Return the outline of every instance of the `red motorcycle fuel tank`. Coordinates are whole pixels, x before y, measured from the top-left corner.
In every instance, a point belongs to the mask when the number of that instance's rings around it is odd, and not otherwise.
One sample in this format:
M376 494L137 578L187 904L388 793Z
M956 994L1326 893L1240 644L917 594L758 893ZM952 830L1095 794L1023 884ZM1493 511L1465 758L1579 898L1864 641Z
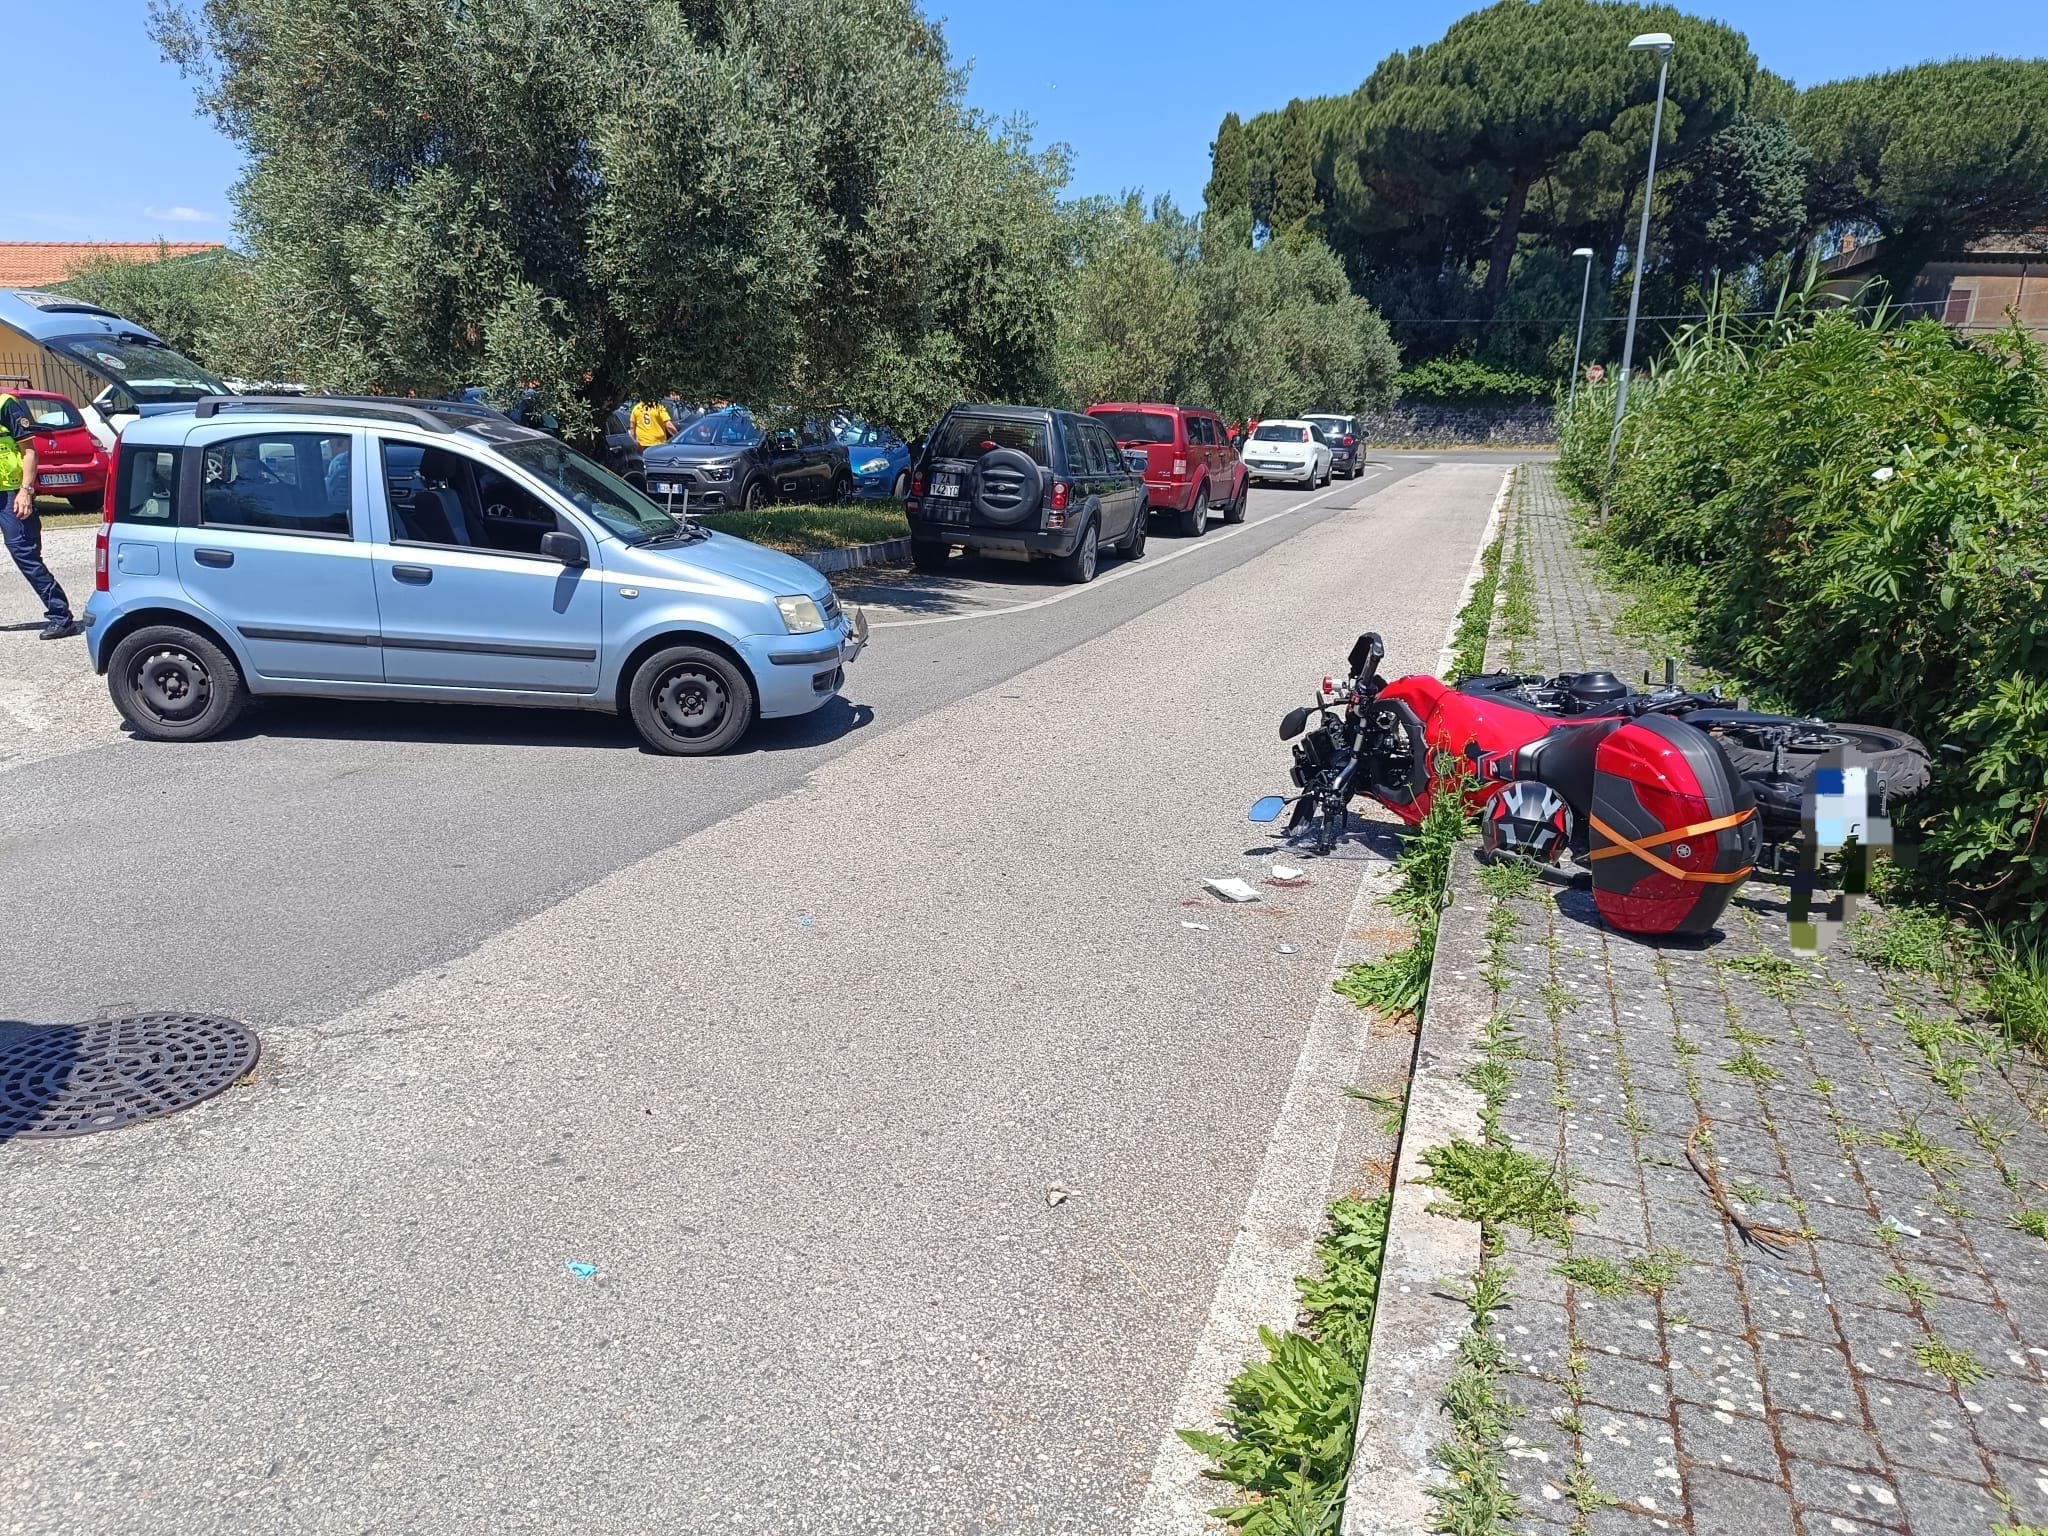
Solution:
M1753 796L1712 738L1695 727L1661 716L1646 715L1606 733L1596 751L1589 838L1595 902L1603 918L1616 929L1635 933L1703 936L1711 930L1757 857L1760 835Z
M1411 731L1419 731L1429 757L1447 753L1463 761L1472 745L1487 759L1537 740L1564 722L1527 708L1452 689L1433 676L1414 674L1389 683L1379 694L1379 701L1407 713ZM1430 807L1435 777L1419 764L1426 782L1415 785L1408 799L1378 795L1403 822L1418 823ZM1500 783L1474 779L1468 790L1468 801L1477 811L1501 788Z

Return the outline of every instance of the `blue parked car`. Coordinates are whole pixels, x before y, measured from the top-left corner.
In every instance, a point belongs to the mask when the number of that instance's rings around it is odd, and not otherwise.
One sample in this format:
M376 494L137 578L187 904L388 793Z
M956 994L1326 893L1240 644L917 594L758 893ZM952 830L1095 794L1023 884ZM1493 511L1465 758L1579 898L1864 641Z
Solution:
M834 698L868 634L864 616L846 614L821 574L792 557L673 518L616 476L542 433L475 404L411 400L244 396L201 399L190 411L141 418L122 437L99 536L96 590L85 611L89 651L121 714L139 736L161 741L201 741L228 728L252 697L298 695L564 707L628 714L651 749L684 756L719 752L738 742L756 719L804 715Z
M847 448L857 497L902 500L909 494L911 453L907 444L892 431L843 415L836 415L829 421L835 440Z

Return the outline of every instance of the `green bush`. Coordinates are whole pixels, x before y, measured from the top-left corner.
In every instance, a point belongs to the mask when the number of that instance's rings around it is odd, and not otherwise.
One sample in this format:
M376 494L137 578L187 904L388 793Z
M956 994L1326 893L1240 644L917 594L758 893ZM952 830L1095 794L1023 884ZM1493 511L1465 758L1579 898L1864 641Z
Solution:
M1418 365L1399 374L1397 385L1402 399L1431 404L1502 404L1540 400L1553 390L1550 381L1528 373L1494 368L1477 360L1462 358L1438 358Z
M1775 323L1767 340L1744 349L1720 331L1688 353L1683 341L1653 389L1632 391L1604 543L1691 583L1696 605L1686 629L1701 661L1818 714L1906 728L1937 750L1935 791L1910 809L1924 822L1929 872L1987 917L2048 932L2048 657L2048 380L2041 350L2016 329L1974 345L1930 320L1902 326L1833 311ZM1581 496L1597 488L1587 425L1571 423L1566 481Z

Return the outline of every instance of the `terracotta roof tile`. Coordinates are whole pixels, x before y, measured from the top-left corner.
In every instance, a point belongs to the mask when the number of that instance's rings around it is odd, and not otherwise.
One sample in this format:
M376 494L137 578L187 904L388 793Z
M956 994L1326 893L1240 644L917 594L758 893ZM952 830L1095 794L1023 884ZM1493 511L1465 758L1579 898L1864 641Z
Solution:
M220 242L0 242L0 287L31 287L63 280L94 259L107 257L130 261L155 261L160 255L173 257L222 248Z

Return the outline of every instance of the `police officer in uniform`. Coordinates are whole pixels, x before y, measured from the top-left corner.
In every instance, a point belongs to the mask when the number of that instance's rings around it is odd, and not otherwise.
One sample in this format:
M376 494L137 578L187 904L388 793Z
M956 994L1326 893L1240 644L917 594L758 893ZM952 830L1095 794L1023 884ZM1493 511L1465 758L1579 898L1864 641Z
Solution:
M34 442L35 422L26 405L12 394L0 393L0 532L17 567L45 605L45 621L38 638L52 641L80 634L83 627L74 619L66 594L42 558L41 519L34 502L37 467Z

